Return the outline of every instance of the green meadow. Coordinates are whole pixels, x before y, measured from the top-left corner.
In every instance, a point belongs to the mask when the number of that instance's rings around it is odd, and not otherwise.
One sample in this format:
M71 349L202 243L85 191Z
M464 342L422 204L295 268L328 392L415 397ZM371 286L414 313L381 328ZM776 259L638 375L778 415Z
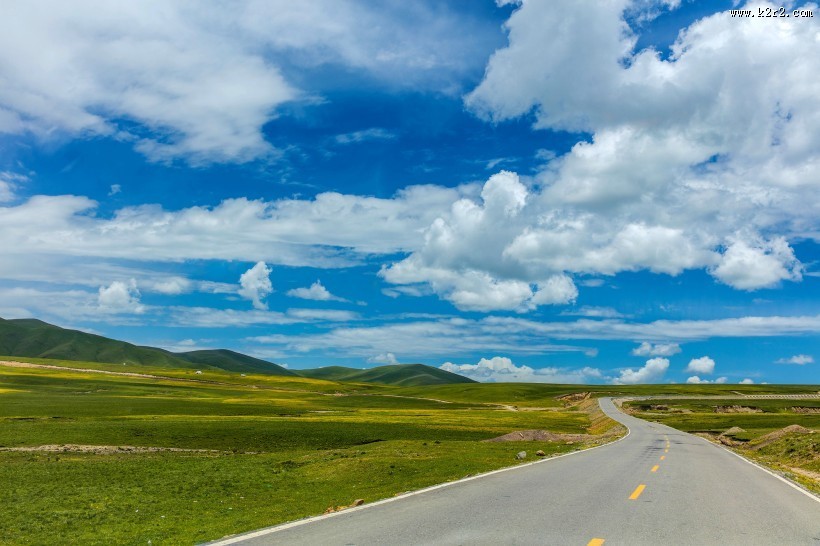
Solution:
M516 463L515 453L525 449L531 462L538 448L551 455L584 447L581 442L481 442L516 430L541 429L570 434L586 433L592 423L589 412L559 404L551 387L525 391L531 405L546 408L535 411L513 411L495 404L523 402L513 386L506 397L495 388L490 403L468 394L409 389L275 376L255 376L216 372L196 376L184 370L158 370L73 362L37 361L81 368L164 374L163 380L57 369L0 367L0 504L0 543L41 544L58 540L82 544L192 544L348 506L358 498L368 502ZM42 450L45 445L100 446L88 452Z
M772 392L772 386L600 386L466 383L417 387L329 381L291 376L243 374L217 370L196 374L195 370L19 358L2 359L56 366L50 369L0 366L0 484L0 543L21 544L69 543L89 544L190 544L344 508L360 498L366 502L516 464L516 452L526 451L531 462L539 449L552 456L616 438L616 424L595 411L594 401L581 395L570 401L559 397L592 390L592 396L642 394L714 394ZM549 442L483 442L511 432L531 429L574 435L609 432L608 436ZM157 376L139 377L81 370L101 370ZM782 392L805 392L806 387L775 387Z

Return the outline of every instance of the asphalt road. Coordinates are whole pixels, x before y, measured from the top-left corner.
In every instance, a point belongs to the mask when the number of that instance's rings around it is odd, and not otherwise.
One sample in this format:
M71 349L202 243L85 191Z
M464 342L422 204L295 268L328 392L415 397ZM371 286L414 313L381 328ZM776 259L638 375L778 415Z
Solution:
M600 400L605 413L629 427L631 433L621 441L595 449L457 483L380 504L366 506L327 517L271 528L224 540L217 544L268 545L404 545L423 544L462 545L473 544L512 545L676 545L820 545L820 501L723 449L701 439L659 424L647 422L619 412L608 398Z

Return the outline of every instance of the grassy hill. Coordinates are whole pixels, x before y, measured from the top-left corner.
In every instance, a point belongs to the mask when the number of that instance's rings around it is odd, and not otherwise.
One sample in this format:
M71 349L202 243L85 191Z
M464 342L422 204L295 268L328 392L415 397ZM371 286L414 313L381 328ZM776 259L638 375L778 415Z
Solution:
M273 375L296 376L294 373L277 364L225 349L202 350L179 353L175 353L176 356L189 362L228 371L248 373L257 373Z
M93 334L59 327L36 319L16 319L8 320L0 318L0 355L11 357L27 357L101 363L108 363L183 369L213 368L235 372L290 376L296 375L278 365L229 350L206 350L176 353L153 347L139 346Z
M10 320L0 319L0 354L7 356L15 356L112 363L122 363L163 367L172 367L191 368L197 366L193 363L177 357L165 350L148 347L143 347L93 334L62 328L34 319L20 319Z
M304 377L334 381L372 383L410 387L417 386L454 384L463 383L475 383L474 381L460 375L422 364L397 364L381 366L369 369L357 369L338 366L332 366L316 369L298 370L298 374Z

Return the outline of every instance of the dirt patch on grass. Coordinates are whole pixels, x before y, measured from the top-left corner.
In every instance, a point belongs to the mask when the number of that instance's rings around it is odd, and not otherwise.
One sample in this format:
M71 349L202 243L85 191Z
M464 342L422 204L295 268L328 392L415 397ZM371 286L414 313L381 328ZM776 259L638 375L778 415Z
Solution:
M1 447L0 451L13 452L50 452L73 453L110 454L139 453L178 452L201 453L220 453L216 450L175 448L165 447L129 446L93 445L65 444L50 444L50 445L15 447Z
M532 441L565 442L581 442L598 438L601 436L586 434L566 434L556 433L544 430L524 430L510 433L494 438L483 441L490 442Z
M715 406L714 410L716 414L717 413L763 413L762 409L756 407L737 405L732 405L730 406Z
M740 427L734 426L733 426L722 433L721 436L732 436L736 435L740 433L746 432L746 430Z
M820 407L813 407L797 406L795 407L791 407L789 411L800 414L820 414Z
M754 450L758 450L769 445L790 434L810 434L814 432L813 430L794 424L772 432L754 440L754 442L747 445L748 449Z
M559 396L557 398L558 400L567 405L573 405L587 399L591 396L591 392L580 392Z

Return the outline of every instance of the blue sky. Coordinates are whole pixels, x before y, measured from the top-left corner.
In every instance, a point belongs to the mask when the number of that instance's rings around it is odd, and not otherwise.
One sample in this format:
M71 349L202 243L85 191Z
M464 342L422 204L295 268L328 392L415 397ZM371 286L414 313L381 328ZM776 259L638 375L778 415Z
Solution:
M305 4L245 1L234 3L171 4L146 1L123 7L98 2L17 4L0 27L0 317L32 317L129 341L179 350L230 348L298 368L337 364L362 367L399 362L423 362L487 381L608 382L820 382L820 264L820 147L818 19L732 18L729 9L767 6L761 3L624 0L609 2L394 2L318 1Z

